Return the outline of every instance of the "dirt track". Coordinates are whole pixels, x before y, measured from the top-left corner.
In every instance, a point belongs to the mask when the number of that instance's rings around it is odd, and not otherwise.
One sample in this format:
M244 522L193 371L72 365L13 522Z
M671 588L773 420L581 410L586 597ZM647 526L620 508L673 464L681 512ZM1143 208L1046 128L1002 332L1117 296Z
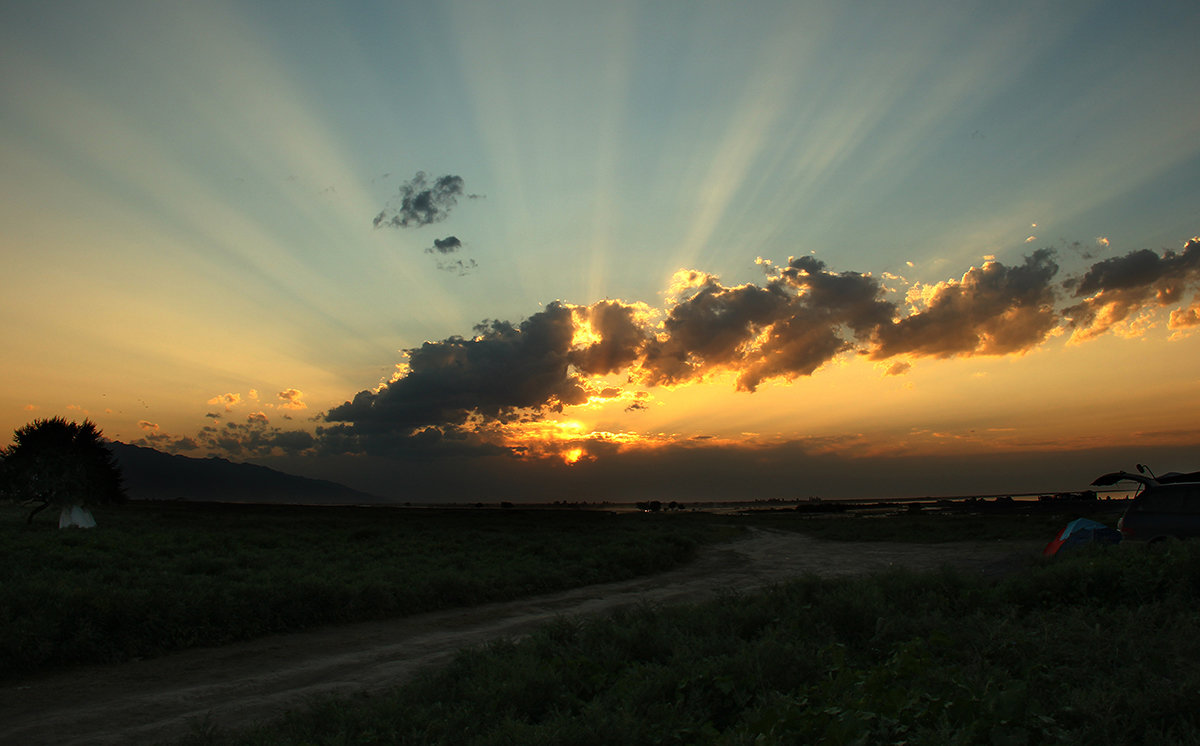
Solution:
M943 565L984 570L1009 567L1041 549L1030 542L960 543L936 545L827 542L791 533L755 530L746 539L705 549L695 562L674 571L630 581L590 586L560 593L388 621L356 624L297 634L274 636L222 647L191 650L154 659L43 676L0 687L0 744L72 744L155 743L182 737L207 721L226 728L268 719L315 696L382 689L395 684L422 667L448 660L458 649L500 637L520 635L557 616L599 613L633 604L700 601L726 590L744 590L808 574L839 576L898 566L928 570Z

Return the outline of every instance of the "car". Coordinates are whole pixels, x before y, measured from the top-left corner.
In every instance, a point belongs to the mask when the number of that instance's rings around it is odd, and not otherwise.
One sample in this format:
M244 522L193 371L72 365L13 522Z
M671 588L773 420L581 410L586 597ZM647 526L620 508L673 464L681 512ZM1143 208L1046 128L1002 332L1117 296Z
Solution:
M1124 480L1137 482L1140 486L1129 506L1118 522L1118 528L1124 540L1155 542L1171 539L1185 539L1200 536L1200 472L1184 473L1170 473L1157 477L1143 473L1131 473L1122 471L1103 475L1092 482L1096 486L1110 486Z

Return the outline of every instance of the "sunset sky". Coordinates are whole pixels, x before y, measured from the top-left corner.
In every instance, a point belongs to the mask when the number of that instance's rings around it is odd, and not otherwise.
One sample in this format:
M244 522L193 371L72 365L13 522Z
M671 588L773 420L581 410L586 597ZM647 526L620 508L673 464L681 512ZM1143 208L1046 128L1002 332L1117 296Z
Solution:
M92 418L110 438L192 456L217 455L333 479L398 500L883 496L1081 489L1098 473L1148 463L1158 471L1200 469L1200 238L1200 4L1192 2L480 2L476 3L10 2L0 6L0 343L0 431L43 417Z

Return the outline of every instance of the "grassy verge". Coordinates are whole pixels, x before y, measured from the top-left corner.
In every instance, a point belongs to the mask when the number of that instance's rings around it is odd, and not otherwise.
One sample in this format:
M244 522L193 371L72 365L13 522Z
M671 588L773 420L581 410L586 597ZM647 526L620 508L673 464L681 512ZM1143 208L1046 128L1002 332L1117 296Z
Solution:
M133 503L98 514L98 529L61 531L45 515L26 527L22 509L0 505L0 679L52 666L119 661L197 645L219 644L266 634L483 603L635 576L665 569L690 559L700 544L729 536L732 530L704 515L617 515L586 511L448 510Z
M700 606L636 610L597 620L562 620L525 639L462 652L451 666L431 672L388 694L366 699L332 699L259 730L236 734L198 734L194 742L209 744L453 743L458 744L710 744L873 743L1002 744L1057 743L1134 744L1200 742L1200 713L1194 706L1200 687L1200 637L1195 610L1200 599L1200 544L1190 542L1157 552L1119 548L1081 553L999 581L945 572L934 574L892 573L851 580L803 580L754 595L731 597Z
M978 513L930 511L881 515L865 514L834 515L830 516L804 514L791 511L764 511L743 516L743 523L760 527L801 532L819 538L837 541L882 541L912 543L938 543L958 541L981 541L1025 539L1050 541L1065 524L1080 515L1039 512L1023 513ZM1095 512L1087 517L1114 527L1123 509Z

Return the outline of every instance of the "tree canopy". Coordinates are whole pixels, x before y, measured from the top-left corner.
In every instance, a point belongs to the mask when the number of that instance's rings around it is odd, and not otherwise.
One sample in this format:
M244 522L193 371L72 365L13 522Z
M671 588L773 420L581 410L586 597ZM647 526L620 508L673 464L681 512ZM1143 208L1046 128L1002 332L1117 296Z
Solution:
M89 420L79 423L56 417L34 421L14 431L13 443L0 451L0 492L23 503L35 505L28 517L29 522L39 512L50 506L67 507L120 502L126 498L119 465L97 426Z

